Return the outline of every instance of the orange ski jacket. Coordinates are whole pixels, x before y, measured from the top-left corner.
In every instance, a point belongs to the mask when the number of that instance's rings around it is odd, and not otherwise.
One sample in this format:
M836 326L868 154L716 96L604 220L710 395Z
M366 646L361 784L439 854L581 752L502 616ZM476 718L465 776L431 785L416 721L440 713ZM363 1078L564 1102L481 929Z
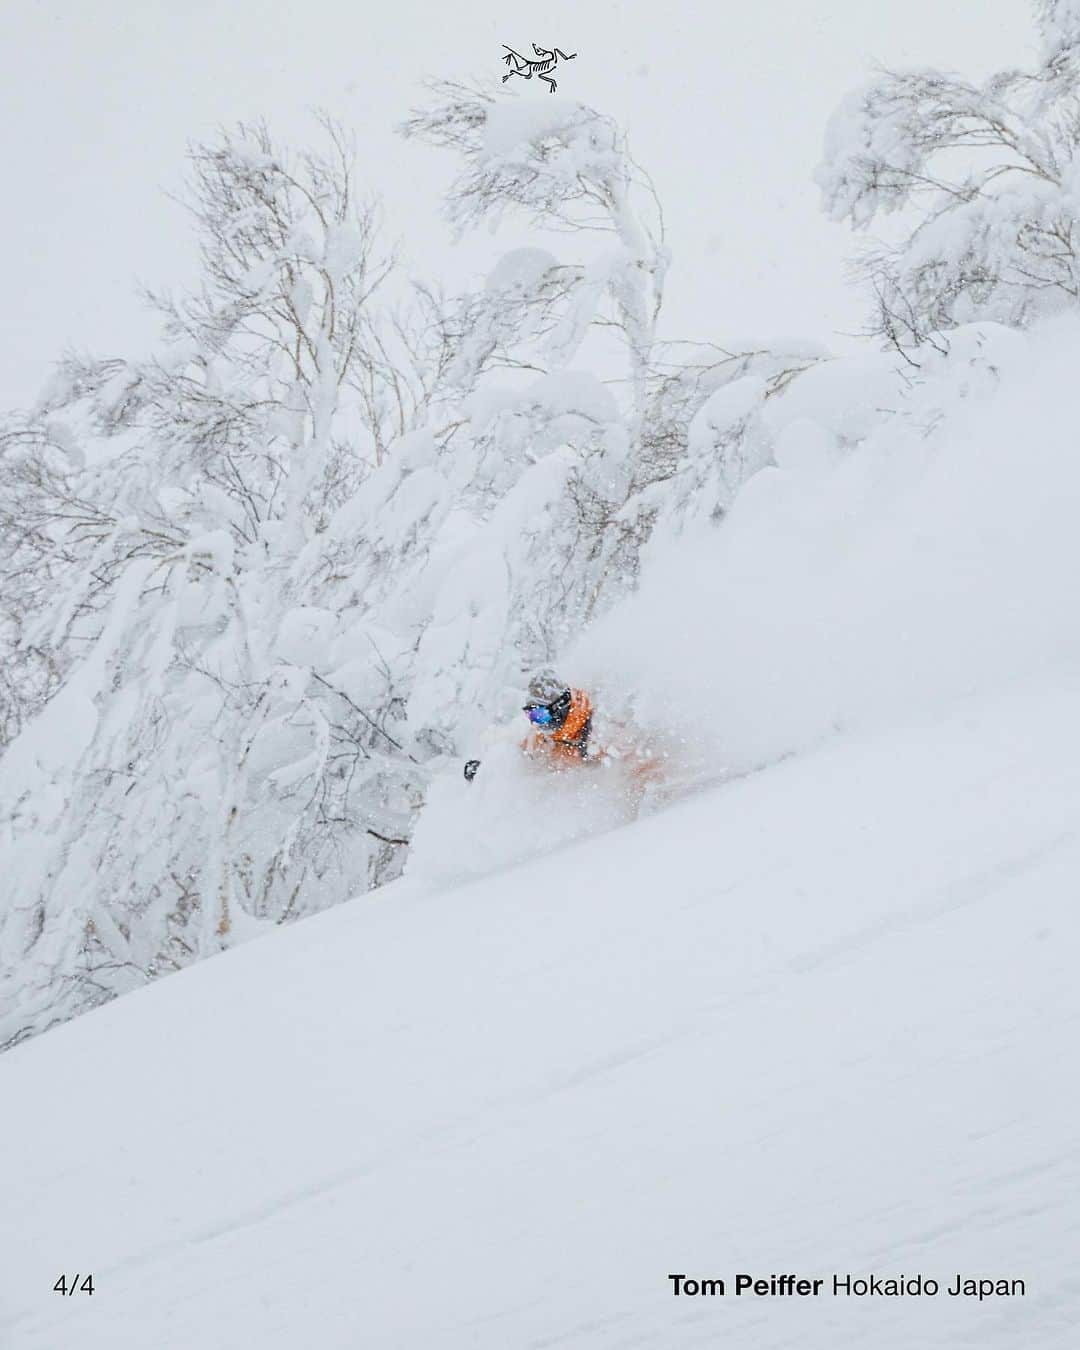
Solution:
M529 755L540 757L547 756L554 763L581 761L601 757L589 747L592 719L592 705L587 693L578 689L571 689L571 706L563 725L554 732L535 731L522 742L522 749Z

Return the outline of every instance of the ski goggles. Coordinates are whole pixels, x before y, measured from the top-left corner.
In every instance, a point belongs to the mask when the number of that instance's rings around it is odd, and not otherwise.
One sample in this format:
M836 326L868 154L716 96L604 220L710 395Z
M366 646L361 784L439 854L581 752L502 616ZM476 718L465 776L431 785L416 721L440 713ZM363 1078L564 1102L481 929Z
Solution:
M569 693L563 693L549 704L535 704L525 705L523 709L526 713L531 723L537 726L547 726L563 721L569 709L571 701Z

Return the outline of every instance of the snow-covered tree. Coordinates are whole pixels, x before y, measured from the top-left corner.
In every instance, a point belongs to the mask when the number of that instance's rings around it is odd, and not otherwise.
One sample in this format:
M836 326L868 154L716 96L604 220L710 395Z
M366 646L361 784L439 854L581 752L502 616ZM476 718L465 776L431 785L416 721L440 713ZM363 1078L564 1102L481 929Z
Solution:
M664 342L658 332L669 253L665 243L663 211L652 180L633 158L624 133L613 120L582 104L499 98L460 83L433 84L431 102L404 123L404 133L457 152L463 165L447 197L447 214L454 229L497 224L511 211L525 216L549 239L568 239L571 257L534 247L510 251L491 269L484 294L469 299L464 341L451 373L461 391L465 424L454 451L467 467L472 494L485 492L484 464L495 464L499 477L491 507L514 482L514 494L476 537L475 551L488 560L473 570L472 623L459 616L457 638L448 643L444 625L432 625L444 647L441 669L458 673L430 704L454 705L476 629L496 612L506 616L501 650L513 652L516 669L554 657L572 634L635 583L642 546L649 536L668 482L686 466L691 420L712 391L754 369L779 379L793 371L784 354ZM519 514L536 522L534 545L523 553L520 527L504 516L513 500ZM478 461L461 456L466 441ZM799 353L794 369L813 357Z
M445 81L431 87L432 99L403 125L403 133L456 152L462 169L447 195L447 216L457 232L517 212L549 238L558 231L575 244L571 257L558 257L546 247L517 248L498 259L482 292L460 301L456 328L462 337L448 373L447 435L437 435L437 465L456 504L454 529L469 521L468 535L436 593L431 621L419 645L410 720L437 744L453 744L469 725L506 710L524 667L551 658L593 611L605 586L614 591L633 582L632 531L618 517L645 469L650 371L668 261L661 211L651 182L631 157L622 131L611 119L575 102L550 106Z
M4 717L15 724L53 695L5 757L2 866L15 901L3 917L4 1039L12 1040L131 984L227 945L255 921L274 921L336 902L392 867L418 793L393 725L402 717L401 695L373 654L362 703L332 681L339 616L316 603L323 578L313 542L420 415L439 365L440 330L426 321L424 295L406 312L375 311L373 299L392 265L378 245L375 210L354 191L348 140L325 122L327 151L292 157L275 147L264 126L244 127L192 152L192 202L205 272L200 290L183 298L153 297L163 317L162 347L148 360L66 358L36 418L4 438L5 512L17 527L5 535L4 640L18 655Z
M984 318L1019 325L1077 303L1080 291L1080 9L1073 0L1035 0L1041 42L1038 63L1033 70L1007 69L978 84L934 69L887 71L843 101L828 125L824 161L816 173L828 215L861 230L889 213L902 213L900 241L871 247L858 262L876 297L873 331L902 349L962 323Z
M71 501L65 502L61 483L70 465L71 446L58 443L56 429L38 424L34 419L10 417L0 429L0 576L4 581L0 594L0 754L60 685L63 654L36 640L29 631L33 615L41 611L64 582L67 570L77 565L77 551L53 525L67 511L82 509Z

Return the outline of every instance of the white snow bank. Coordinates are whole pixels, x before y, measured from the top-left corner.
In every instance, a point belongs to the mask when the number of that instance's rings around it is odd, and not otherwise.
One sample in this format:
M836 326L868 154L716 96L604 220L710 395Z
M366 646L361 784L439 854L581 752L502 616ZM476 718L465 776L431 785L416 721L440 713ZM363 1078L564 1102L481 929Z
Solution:
M486 875L627 822L634 814L617 767L594 765L580 772L554 772L521 756L517 737L504 737L481 751L481 768L471 785L465 781L458 766L436 779L414 832L406 874L445 886ZM529 729L523 720L521 736Z

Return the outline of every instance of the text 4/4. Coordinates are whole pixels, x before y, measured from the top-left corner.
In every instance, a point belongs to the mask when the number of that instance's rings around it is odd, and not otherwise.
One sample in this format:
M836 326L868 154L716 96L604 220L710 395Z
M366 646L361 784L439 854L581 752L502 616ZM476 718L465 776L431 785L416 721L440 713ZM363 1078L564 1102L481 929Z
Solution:
M73 1295L77 1292L92 1295L94 1291L92 1275L81 1276L76 1274L69 1277L62 1274L53 1286L53 1291L63 1295Z

